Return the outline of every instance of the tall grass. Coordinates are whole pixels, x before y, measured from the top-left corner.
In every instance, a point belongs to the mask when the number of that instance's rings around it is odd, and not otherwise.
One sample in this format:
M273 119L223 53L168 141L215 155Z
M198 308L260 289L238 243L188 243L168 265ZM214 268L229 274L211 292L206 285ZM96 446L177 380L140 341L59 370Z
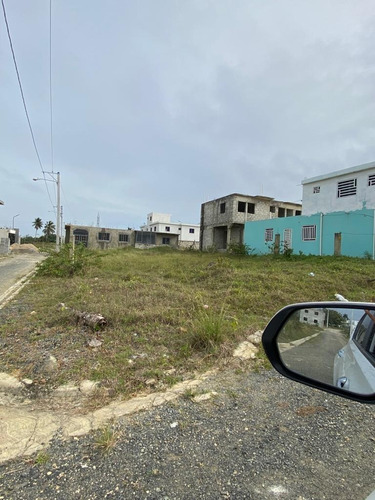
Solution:
M153 390L145 381L155 377L154 387L160 388L187 376L197 370L203 370L213 365L220 366L222 360L226 361L238 342L254 331L262 329L277 310L288 303L304 301L333 300L336 292L350 300L371 301L375 294L374 263L366 259L295 256L290 257L229 255L165 250L139 250L131 248L97 253L96 258L86 260L84 274L52 272L37 275L31 284L7 307L0 311L0 343L8 345L2 352L0 371L13 371L38 381L44 380L51 384L86 378L98 379L110 394L129 394L141 390ZM105 330L95 332L75 322L73 310L102 313L108 321ZM58 370L53 373L45 373L42 362L49 353L58 359ZM101 347L94 349L88 347L88 342L94 335L102 341ZM68 308L57 307L63 302Z

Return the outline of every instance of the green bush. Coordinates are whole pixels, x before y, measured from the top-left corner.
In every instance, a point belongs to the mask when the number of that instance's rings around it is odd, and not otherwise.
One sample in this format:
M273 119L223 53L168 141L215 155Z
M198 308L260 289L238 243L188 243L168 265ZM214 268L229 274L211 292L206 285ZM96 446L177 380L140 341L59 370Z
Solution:
M50 256L38 266L38 274L44 276L69 277L78 274L83 274L88 266L90 260L92 260L92 254L82 245L76 245L74 248L69 244L63 246L59 252L51 252Z

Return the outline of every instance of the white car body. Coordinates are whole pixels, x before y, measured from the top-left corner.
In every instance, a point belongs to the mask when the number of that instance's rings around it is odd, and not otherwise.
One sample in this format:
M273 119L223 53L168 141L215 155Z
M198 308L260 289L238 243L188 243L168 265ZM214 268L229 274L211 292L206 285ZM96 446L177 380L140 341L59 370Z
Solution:
M337 387L360 394L371 394L375 393L375 323L370 315L365 313L362 317L351 336L349 341L343 348L339 350L334 360L333 384ZM371 315L375 314L372 310Z

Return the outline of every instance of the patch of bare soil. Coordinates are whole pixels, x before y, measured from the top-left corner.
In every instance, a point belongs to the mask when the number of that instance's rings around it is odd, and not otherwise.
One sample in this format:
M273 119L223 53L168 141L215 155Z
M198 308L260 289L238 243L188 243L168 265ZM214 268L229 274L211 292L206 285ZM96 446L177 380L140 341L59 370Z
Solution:
M39 253L39 250L35 245L31 244L19 244L15 243L10 246L12 253Z

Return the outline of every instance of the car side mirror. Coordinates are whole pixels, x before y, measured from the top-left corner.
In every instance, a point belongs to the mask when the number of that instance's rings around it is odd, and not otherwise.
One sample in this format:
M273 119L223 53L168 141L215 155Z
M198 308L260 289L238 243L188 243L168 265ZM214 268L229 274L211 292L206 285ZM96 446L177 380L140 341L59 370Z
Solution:
M351 302L317 302L290 305L279 311L271 320L264 331L262 341L265 352L274 368L283 375L291 379L333 394L365 403L375 403L375 304Z

